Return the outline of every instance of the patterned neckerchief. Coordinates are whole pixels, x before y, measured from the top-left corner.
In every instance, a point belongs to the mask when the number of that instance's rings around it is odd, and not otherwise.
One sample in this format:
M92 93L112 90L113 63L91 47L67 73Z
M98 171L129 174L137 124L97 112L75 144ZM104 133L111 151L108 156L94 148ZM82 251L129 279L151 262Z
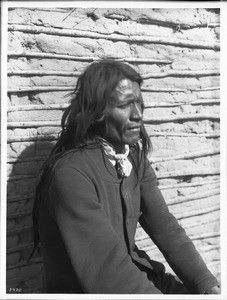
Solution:
M121 178L128 177L130 174L132 169L132 165L128 158L129 150L129 145L125 145L124 153L116 154L116 152L113 146L109 142L102 138L98 138L102 145L105 153L110 161L116 169L119 177Z

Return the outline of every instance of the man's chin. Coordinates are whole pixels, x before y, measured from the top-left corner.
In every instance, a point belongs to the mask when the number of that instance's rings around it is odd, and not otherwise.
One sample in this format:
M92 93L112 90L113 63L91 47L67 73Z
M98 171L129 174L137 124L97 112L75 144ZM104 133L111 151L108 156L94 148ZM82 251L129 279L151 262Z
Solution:
M139 134L137 137L133 138L127 140L126 144L131 145L132 145L138 142L140 139Z

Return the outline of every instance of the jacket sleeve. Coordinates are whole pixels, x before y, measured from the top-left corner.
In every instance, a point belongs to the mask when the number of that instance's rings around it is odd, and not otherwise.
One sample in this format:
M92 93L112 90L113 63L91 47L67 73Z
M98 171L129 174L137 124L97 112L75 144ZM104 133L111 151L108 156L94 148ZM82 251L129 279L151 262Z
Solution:
M202 293L212 286L218 285L218 282L214 276L210 273L200 255L195 248L194 245L190 239L186 234L185 230L181 227L175 217L170 213L161 193L157 185L157 180L154 171L146 159L144 176L141 182L141 209L142 213L140 219L141 226L142 226L160 250L173 270L189 289L197 289L198 293Z
M111 225L109 218L104 209L97 196L97 192L94 185L89 178L78 170L70 167L62 167L55 171L50 184L49 191L52 200L49 206L56 221L76 275L85 293L103 293L107 294L116 293L121 293L162 294L147 278L144 272L141 272L133 263L118 235Z

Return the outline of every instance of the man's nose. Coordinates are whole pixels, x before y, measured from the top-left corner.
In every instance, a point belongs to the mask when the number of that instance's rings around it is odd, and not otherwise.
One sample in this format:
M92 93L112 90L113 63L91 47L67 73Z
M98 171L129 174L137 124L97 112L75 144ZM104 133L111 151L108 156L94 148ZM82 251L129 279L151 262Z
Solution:
M142 115L143 117L141 104L136 102L137 103L134 103L131 113L131 118L137 120L142 120Z

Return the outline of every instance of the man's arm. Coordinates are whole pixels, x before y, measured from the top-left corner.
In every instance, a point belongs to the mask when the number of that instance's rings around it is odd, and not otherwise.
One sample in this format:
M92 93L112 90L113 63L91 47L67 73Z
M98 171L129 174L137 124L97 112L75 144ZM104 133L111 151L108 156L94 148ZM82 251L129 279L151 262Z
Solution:
M193 243L186 234L184 229L179 224L174 216L170 213L161 193L157 186L157 182L155 174L148 161L147 160L144 176L141 182L141 204L142 214L140 220L142 226L163 254L171 267L177 275L184 283L189 288L197 289L198 293L203 293L210 288L218 285L218 281L214 277L207 268L202 258L195 248Z
M140 294L162 294L147 278L145 274L138 269L133 263L117 233L112 226L110 220L98 198L96 190L92 182L87 176L72 168L69 167L56 170L51 183L49 191L51 195L52 201L49 206L56 221L60 231L73 268L78 279L85 293L101 293L110 294L115 293Z

